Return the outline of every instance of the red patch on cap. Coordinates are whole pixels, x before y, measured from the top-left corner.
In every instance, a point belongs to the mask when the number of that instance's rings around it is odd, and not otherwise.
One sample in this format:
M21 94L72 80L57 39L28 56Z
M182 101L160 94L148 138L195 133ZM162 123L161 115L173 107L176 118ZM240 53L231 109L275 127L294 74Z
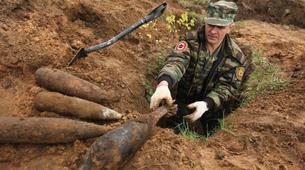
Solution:
M184 41L182 41L177 44L175 49L177 50L175 51L182 51L186 49L187 47L187 43Z

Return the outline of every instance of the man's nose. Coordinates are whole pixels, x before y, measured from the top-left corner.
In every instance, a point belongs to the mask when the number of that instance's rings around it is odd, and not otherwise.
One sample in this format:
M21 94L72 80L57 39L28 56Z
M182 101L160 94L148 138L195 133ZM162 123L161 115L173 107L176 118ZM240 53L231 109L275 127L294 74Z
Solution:
M217 27L213 26L210 31L212 34L218 33L217 32Z

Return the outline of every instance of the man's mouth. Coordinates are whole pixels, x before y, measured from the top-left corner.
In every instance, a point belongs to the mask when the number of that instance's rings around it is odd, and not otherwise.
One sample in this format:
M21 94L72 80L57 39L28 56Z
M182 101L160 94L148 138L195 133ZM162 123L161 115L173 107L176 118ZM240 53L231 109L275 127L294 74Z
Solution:
M208 34L208 38L213 40L217 39L217 36L209 35Z

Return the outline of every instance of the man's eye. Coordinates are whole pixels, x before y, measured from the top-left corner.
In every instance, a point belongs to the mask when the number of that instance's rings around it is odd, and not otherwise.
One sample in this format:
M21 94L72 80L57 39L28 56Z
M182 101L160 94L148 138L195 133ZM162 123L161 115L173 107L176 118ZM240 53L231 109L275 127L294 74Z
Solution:
M219 29L224 29L226 27L224 26L220 26L212 25L208 24L208 26L212 28L217 27Z
M226 27L222 26L215 26L219 29L224 29Z

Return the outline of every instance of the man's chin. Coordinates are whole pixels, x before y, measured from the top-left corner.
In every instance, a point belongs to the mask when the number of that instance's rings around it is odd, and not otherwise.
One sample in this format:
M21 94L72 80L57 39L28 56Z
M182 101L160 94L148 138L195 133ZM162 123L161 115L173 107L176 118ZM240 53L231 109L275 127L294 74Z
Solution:
M208 39L208 43L212 45L217 44L218 44L218 41L214 39Z

